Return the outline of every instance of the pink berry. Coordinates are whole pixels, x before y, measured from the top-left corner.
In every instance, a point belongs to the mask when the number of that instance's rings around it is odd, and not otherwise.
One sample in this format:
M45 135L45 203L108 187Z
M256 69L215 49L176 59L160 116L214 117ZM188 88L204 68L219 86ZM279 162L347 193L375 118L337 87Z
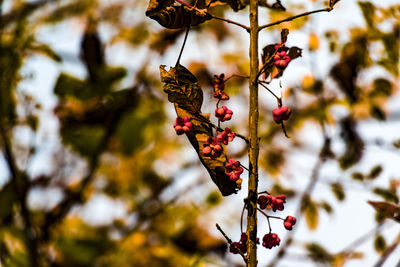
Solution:
M275 108L272 112L274 121L279 124L280 123L284 120L286 120L290 117L291 111L287 106L283 106L281 107Z

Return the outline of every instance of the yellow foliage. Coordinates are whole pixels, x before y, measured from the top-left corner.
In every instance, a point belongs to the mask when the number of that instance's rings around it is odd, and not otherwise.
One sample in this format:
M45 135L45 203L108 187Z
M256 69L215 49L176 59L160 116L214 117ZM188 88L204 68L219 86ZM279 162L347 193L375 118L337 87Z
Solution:
M320 44L319 42L319 38L316 33L311 33L309 36L309 43L308 41L309 49L312 51L314 51L318 49Z

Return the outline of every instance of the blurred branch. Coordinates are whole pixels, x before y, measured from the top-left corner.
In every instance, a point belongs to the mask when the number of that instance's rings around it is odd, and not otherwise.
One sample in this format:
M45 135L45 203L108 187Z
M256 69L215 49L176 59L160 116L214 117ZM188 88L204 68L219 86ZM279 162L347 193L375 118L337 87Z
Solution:
M43 0L35 2L27 3L26 3L17 9L13 10L6 14L2 15L1 14L0 25L0 29L4 28L5 27L9 24L13 22L17 21L24 17L28 16L42 6L49 3L59 1L57 0Z
M108 142L111 136L113 135L123 113L132 105L132 101L136 101L138 99L127 99L129 105L124 106L109 117L104 123L106 131L99 144L97 149L89 159L89 168L88 172L81 182L79 186L75 189L66 191L66 197L50 212L46 216L45 222L42 228L44 232L43 237L46 241L49 237L50 230L49 228L54 225L63 220L73 206L83 202L83 194L88 185L91 183L94 177L95 170L96 170L99 164L99 160L101 155L107 147ZM136 88L137 87L133 88L134 94L136 94Z
M298 205L296 209L295 217L299 220L302 215L302 208L303 204L310 196L319 178L320 171L326 159L323 153L321 153L320 153L318 158L313 168L310 180L302 194ZM296 227L287 234L285 239L283 243L280 247L278 252L276 253L274 258L270 262L268 266L270 267L277 266L278 262L285 257L288 248L292 244L293 237L296 231L300 227ZM325 135L324 125L321 126ZM324 148L324 144L321 149L322 152ZM327 140L328 136L325 136L325 140Z
M11 148L11 143L7 136L7 134L2 122L0 122L0 135L3 141L4 150L5 154L5 158L11 175L11 180L10 182L17 196L20 205L22 218L23 218L26 238L26 242L29 258L30 266L35 267L39 267L38 262L38 249L37 242L33 228L32 228L29 211L26 204L27 190L29 187L29 182L25 173L21 173L16 165L16 161ZM0 118L2 118L2 114L0 114Z
M393 252L397 247L399 244L398 239L396 236L396 240L384 251L382 256L379 260L374 266L375 267L379 267L383 266L383 265L388 258Z

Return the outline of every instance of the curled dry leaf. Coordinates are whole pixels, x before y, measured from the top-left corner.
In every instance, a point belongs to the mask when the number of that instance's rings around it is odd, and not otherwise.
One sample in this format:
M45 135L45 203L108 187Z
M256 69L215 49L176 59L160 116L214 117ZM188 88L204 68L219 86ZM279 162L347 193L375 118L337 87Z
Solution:
M179 65L175 68L171 67L169 71L165 70L165 66L160 66L161 79L164 84L163 86L164 92L168 94L168 100L174 104L177 115L182 118L188 116L193 126L193 135L187 135L190 142L197 153L201 162L208 172L211 178L218 187L222 195L226 196L236 192L240 188L240 184L230 180L225 173L225 164L227 157L224 150L223 154L215 159L204 156L202 151L203 145L209 137L214 136L210 125L209 116L201 113L201 108L203 100L203 92L199 85L195 76L183 66Z
M383 201L368 201L369 204L377 211L381 213L385 216L384 217L392 219L400 223L400 205L397 205L391 202Z
M157 21L161 25L169 29L177 29L184 28L192 26L196 26L206 21L211 19L211 16L205 11L207 10L192 9L186 6L174 6L174 0L151 0L148 7L145 15Z

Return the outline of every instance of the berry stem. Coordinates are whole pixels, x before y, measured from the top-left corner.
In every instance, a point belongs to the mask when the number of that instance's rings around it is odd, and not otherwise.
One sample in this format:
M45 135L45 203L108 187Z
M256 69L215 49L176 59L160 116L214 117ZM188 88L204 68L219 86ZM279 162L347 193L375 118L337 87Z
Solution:
M284 124L282 120L281 125L281 127L285 136L285 137L290 138L288 135Z
M272 195L267 191L263 191L258 193L260 195L261 194L265 194Z
M216 225L217 229L218 229L230 245L234 247L242 257L245 262L247 263L247 258L242 252L232 241L225 233L217 223Z
M269 218L270 220L270 216L268 215L260 209L258 207L257 210L261 212L267 219L268 224L269 228L269 233L273 232L272 231L271 224L270 226L270 222Z
M249 76L238 74L232 74L232 75L225 79L224 82L226 82L232 78L234 77L241 78L249 79Z

